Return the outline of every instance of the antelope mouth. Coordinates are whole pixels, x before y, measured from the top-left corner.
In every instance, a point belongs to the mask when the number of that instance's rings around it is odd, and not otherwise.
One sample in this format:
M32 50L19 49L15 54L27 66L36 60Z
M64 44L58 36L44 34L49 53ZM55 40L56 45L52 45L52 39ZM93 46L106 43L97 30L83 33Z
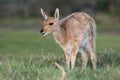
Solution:
M51 32L42 32L41 35L45 36L49 34Z
M41 35L45 36L51 32L44 32L42 28L40 31Z
M45 32L42 32L41 35L45 35Z

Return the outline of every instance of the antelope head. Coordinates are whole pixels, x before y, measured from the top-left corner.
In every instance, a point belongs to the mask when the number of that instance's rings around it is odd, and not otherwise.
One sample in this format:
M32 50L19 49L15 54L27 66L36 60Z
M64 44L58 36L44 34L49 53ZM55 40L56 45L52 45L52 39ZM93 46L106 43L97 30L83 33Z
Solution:
M40 29L40 33L44 36L45 36L50 33L56 31L56 27L58 26L59 16L59 9L57 7L54 14L54 17L48 17L44 11L42 10L44 9L41 9L41 13L44 19L43 24L43 26L41 30Z

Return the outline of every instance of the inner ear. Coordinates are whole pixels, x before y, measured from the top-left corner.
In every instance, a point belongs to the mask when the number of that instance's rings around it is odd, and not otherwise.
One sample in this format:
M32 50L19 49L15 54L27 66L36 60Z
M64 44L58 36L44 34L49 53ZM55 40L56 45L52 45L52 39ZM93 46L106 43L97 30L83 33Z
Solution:
M54 18L57 20L59 20L59 9L57 7L54 14Z
M41 7L41 13L45 20L46 19L48 18L46 14Z

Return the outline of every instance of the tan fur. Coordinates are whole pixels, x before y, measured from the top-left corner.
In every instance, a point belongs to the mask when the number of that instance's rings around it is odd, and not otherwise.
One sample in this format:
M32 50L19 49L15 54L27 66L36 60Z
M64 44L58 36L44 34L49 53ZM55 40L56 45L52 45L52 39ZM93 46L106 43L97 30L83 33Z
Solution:
M95 21L87 14L82 12L78 12L74 13L59 21L59 11L57 8L55 12L56 17L48 17L48 18L44 20L43 26L43 30L40 32L45 34L49 32L50 33L51 31L53 35L55 40L61 47L64 50L66 58L66 62L68 66L68 69L70 69L70 62L71 64L71 68L73 69L75 65L76 57L77 53L80 52L82 56L82 67L83 69L86 68L87 63L88 59L88 54L92 55L91 56L92 63L93 65L93 69L97 68L96 67L96 56L95 52L96 54L95 44L96 28ZM49 25L49 23L51 23L52 21L53 25ZM46 13L45 16L46 18ZM43 16L44 18L44 15Z

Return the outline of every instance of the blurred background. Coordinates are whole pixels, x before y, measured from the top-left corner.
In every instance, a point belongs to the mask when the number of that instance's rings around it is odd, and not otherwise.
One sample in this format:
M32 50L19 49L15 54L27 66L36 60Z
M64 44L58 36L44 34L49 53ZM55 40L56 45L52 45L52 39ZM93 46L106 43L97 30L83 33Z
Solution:
M85 12L92 16L95 20L97 25L97 33L101 35L102 34L112 35L111 36L111 37L116 36L120 34L120 0L63 0L65 1L61 0L0 0L0 54L14 54L12 53L19 54L17 53L24 54L31 53L31 54L35 53L39 53L42 52L38 50L43 50L46 52L52 52L59 53L59 50L61 53L61 49L55 46L52 48L48 46L46 47L47 44L51 45L51 41L54 41L52 37L51 36L49 37L44 38L40 36L39 30L41 29L42 25L43 17L41 16L40 9L41 7L45 11L48 16L53 16L54 14L55 9L58 8L60 9L60 17L61 19L70 14L74 12ZM103 50L107 47L100 44L97 49L99 51ZM101 43L99 41L101 39L100 37L97 44ZM107 39L110 40L108 37L107 35ZM46 38L48 38L47 41L46 40L45 42ZM52 42L54 44L56 43ZM111 47L109 46L108 46L109 48Z
M40 8L43 8L45 11L49 16L53 16L54 12L55 9L58 8L60 9L60 17L62 18L72 13L72 12L76 12L80 11L81 12L85 12L92 16L96 21L98 26L98 31L105 31L110 32L108 31L117 32L115 31L119 32L120 29L119 28L118 24L120 21L120 0L63 0L65 1L59 0L0 0L0 27L4 28L8 27L11 28L16 28L16 27L20 29L23 28L30 28L35 29L35 28L39 29L37 25L41 26L40 19L41 21L42 17L40 13ZM104 25L106 26L103 26L99 27L99 24ZM36 25L35 27L32 27L32 25ZM10 25L15 25L13 26L8 26ZM6 27L4 27L5 25ZM18 26L15 26L16 25ZM21 25L23 26L20 26Z
M50 15L54 15L53 14L55 8L59 8L60 10L61 17L62 16L64 16L69 14L73 12L80 11L82 11L93 14L94 13L100 12L105 13L109 13L107 14L113 15L118 17L119 16L120 18L120 1L118 0L63 0L65 1L59 0L0 0L0 17L3 18L7 18L9 17L14 18L12 17L22 18L39 17L40 15L40 8L42 8L47 11Z

